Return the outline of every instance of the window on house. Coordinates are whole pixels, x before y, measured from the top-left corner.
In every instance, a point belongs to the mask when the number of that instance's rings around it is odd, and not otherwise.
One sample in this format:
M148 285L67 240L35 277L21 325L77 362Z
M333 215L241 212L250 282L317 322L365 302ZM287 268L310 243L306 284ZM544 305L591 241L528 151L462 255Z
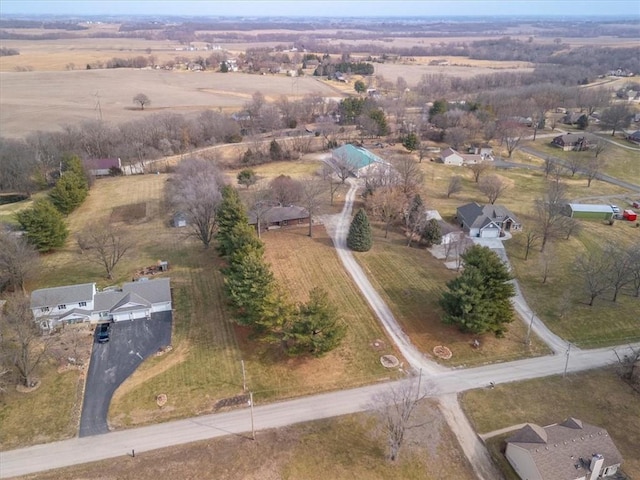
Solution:
M59 310L63 310L66 309L66 305L65 304L61 304L57 306L58 311Z
M49 311L49 307L45 306L46 307L41 307L41 312L47 312Z
M87 303L83 301L81 302L79 302L79 306L82 307L86 307L87 305Z

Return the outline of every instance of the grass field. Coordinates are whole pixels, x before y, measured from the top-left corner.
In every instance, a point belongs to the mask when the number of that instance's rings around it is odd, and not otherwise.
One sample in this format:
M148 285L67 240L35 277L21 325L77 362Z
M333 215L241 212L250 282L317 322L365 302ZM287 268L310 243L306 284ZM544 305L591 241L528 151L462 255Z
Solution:
M637 454L640 443L640 407L639 394L624 382L610 369L606 369L577 374L569 375L565 378L559 376L497 386L493 389L474 390L461 395L464 409L478 433L484 433L521 423L532 422L542 426L560 422L571 415L588 423L606 428L620 451L624 459L623 470L632 478L638 478L640 474L640 460ZM498 457L500 445L493 444L492 452Z
M630 148L622 148L614 146L608 143L605 150L601 155L604 165L602 172L611 176L637 184L640 184L640 163L637 159L640 154L638 147L618 138L613 139L610 135L604 135L602 138L615 141L616 143L632 147ZM571 157L580 157L585 164L593 156L593 152L565 152L558 148L551 146L548 141L537 141L530 143L531 147L551 156L567 160ZM576 174L576 178L581 179L580 174ZM587 180L583 178L582 181L586 184Z
M534 338L531 346L527 347L525 343L527 327L516 317L503 339L497 339L492 335L480 335L462 334L455 327L444 325L441 320L442 310L438 303L447 282L458 274L447 269L442 261L436 259L428 251L418 248L407 248L405 236L394 232L385 240L383 228L374 228L374 247L369 252L356 254L357 259L367 273L372 283L381 294L412 341L421 351L430 356L435 346L444 345L451 349L453 356L451 360L436 360L446 365L457 366L466 366L510 360L517 358L548 353L546 347ZM473 348L471 344L474 339L480 339L481 348Z
M115 222L135 241L135 248L116 268L114 282L129 281L134 273L161 260L169 261L174 301L174 321L173 350L159 357L151 358L116 392L110 414L110 425L117 428L209 412L217 400L242 393L241 359L245 361L248 387L253 390L257 402L364 384L386 378L395 378L398 372L386 370L380 363L379 356L388 353L398 354L341 265L323 227L316 227L313 240L306 236L306 228L265 234L267 257L278 277L294 301L303 301L311 287L323 286L338 306L348 327L348 336L340 348L320 359L290 359L250 338L245 330L235 326L227 309L223 292L223 279L219 271L222 262L214 250L206 251L178 230L167 227L170 215L164 204L164 189L168 175L145 175L98 180L82 206L67 218L72 235L64 248L43 258L45 269L28 289L96 281L101 288L110 284L99 266L84 261L75 243L75 233L92 221ZM17 406L21 396L9 397L7 425L18 425L28 413ZM33 443L33 432L26 429L18 434L17 444ZM169 400L163 409L158 409L154 399L160 393L166 393ZM44 384L56 381L56 373L50 372L44 376ZM59 436L64 436L75 427L58 428ZM265 171L277 172L271 164ZM379 347L372 346L375 340L381 340ZM314 163L301 171L318 167ZM69 419L58 411L51 413Z
M136 454L135 458L125 456L99 462L21 477L19 479L60 480L77 480L91 478L106 480L154 480L161 477L188 479L247 480L279 479L286 480L348 480L352 479L391 480L399 479L416 480L471 480L475 477L458 444L435 405L426 401L421 403L415 413L421 426L408 430L399 460L393 464L386 460L386 442L378 429L376 418L370 414L359 414L306 423L274 430L258 431L255 442L244 436L237 435Z

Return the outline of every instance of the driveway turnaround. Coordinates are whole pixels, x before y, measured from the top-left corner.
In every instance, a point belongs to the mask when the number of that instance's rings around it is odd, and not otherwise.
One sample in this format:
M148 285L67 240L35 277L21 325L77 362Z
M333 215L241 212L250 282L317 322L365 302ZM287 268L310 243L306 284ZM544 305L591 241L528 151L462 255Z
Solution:
M172 311L153 313L150 319L140 319L111 324L110 340L105 343L94 342L85 388L79 431L79 437L108 433L109 429L107 423L107 416L110 402L114 392L123 381L127 379L146 358L154 354L161 348L169 345L171 341L172 319Z

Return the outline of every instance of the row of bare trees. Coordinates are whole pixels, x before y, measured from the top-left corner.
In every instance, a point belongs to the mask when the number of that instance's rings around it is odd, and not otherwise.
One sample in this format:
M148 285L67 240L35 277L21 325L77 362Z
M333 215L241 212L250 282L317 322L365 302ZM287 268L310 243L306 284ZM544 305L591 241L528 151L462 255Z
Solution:
M615 244L607 244L602 248L593 248L578 256L574 265L578 274L582 279L585 290L589 297L589 305L592 306L596 298L608 292L611 293L611 301L616 302L619 294L628 286L631 294L640 298L640 245L634 245L626 250Z

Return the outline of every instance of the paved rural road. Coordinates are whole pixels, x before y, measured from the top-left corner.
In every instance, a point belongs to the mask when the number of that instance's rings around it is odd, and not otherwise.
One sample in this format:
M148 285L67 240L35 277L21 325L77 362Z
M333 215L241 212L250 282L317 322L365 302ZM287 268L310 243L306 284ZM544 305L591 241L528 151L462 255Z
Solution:
M137 453L232 434L250 437L251 425L250 410L246 408L224 413L208 415L100 435L73 439L34 446L0 453L0 479L131 454L133 449ZM563 355L554 355L468 369L443 371L423 377L422 392L434 397L459 393L467 390L486 387L492 381L498 384L563 373L564 369L569 373L605 366L617 362L616 352L612 347L595 350L572 352L566 364L567 357ZM256 430L276 428L308 421L370 410L375 397L401 382L393 382L323 394L254 407L254 424ZM633 348L640 348L640 344L617 348L617 354L622 356Z

